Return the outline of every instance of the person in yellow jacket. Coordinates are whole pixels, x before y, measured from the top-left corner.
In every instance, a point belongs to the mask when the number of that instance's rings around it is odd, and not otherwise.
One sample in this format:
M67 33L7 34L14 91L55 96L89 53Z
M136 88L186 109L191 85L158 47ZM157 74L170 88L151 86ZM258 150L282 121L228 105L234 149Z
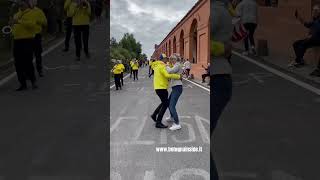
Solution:
M34 40L34 54L36 61L36 68L39 76L42 77L43 77L42 56L42 50L43 52L42 43L42 33L44 28L47 27L47 21L46 17L44 13L41 9L36 6L37 4L37 0L33 0L32 9L33 18L35 19L36 23L36 32Z
M70 6L72 2L72 0L65 0L64 5L64 10L66 17L65 21L64 19L65 29L65 39L64 43L65 47L63 51L66 52L69 50L69 44L72 32L72 17L73 15L71 14L71 10Z
M156 61L153 59L151 61L150 59L149 67L150 73L149 74L149 78L151 78L151 77L154 73L153 67L153 63Z
M123 75L125 70L125 66L123 65L122 60L118 60L120 68L121 68L121 74L120 79L122 87L124 85L123 82Z
M166 63L168 60L165 54L161 54L160 59L159 61L156 61L152 63L154 71L154 80L153 80L155 92L159 97L161 101L161 103L155 110L151 116L151 117L156 123L155 127L158 128L167 128L167 126L163 124L162 123L162 119L169 105L168 93L169 79L182 79L182 76L179 74L169 74L166 69Z
M134 59L129 61L130 73L130 78L132 78L133 71L132 68L133 62L136 60Z
M26 80L30 78L32 85L33 90L39 87L36 84L36 79L34 71L33 60L33 51L34 46L33 46L35 35L37 30L36 25L36 21L33 15L31 4L28 0L22 0L18 3L19 9L9 24L12 26L12 35L14 40L13 43L13 50L14 62L18 79L20 83L20 87L15 90L20 91L27 90L27 85Z
M111 71L113 72L114 78L116 89L116 90L120 89L121 91L121 83L120 79L122 70L122 68L119 62L118 61L114 62L116 63Z
M70 14L72 17L72 22L74 34L75 43L76 47L76 60L79 61L80 59L81 52L82 46L82 41L83 43L84 51L87 58L90 58L89 47L88 49L89 33L89 26L90 22L91 10L90 3L86 0L73 0L73 1L70 5Z
M131 65L132 69L133 75L134 76L134 80L138 80L138 74L139 64L138 60L136 60L132 62L132 67Z

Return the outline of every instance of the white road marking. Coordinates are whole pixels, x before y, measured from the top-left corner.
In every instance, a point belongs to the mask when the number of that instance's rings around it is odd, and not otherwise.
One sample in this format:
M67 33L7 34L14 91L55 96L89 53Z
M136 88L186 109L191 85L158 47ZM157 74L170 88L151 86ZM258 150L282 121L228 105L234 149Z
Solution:
M64 84L64 86L69 86L67 87L74 86L80 86L80 84Z
M111 135L113 131L118 127L122 120L127 119L132 119L136 120L138 118L134 117L119 117L113 125L112 125L110 129L110 133Z
M195 115L195 119L201 135L202 139L204 143L210 144L210 139L209 135L206 130L202 122L203 121L205 121L209 126L210 124L209 120L203 118L197 115Z
M44 67L43 65L44 69L48 70L52 70L63 69L67 67L65 66L61 66L50 68L52 67L48 67L44 65Z
M316 94L320 96L320 89L317 88L311 85L301 81L284 73L277 70L268 66L258 62L249 57L241 55L240 53L233 51L233 55L234 54L246 60L247 61L252 63L274 74L297 85Z
M47 55L49 53L55 49L59 46L64 42L64 39L60 41L43 52L42 55L43 56ZM0 86L2 86L16 76L16 72L14 72L12 73L6 77L4 79L0 80ZM14 60L12 57L9 61L10 61L10 62ZM33 62L35 60L34 58Z
M210 92L210 89L207 88L196 83L185 78L183 78L184 80L197 86L198 87L199 87L207 91L208 92Z
M121 116L125 114L128 108L128 105L126 105L121 111L119 114Z
M119 173L112 171L111 170L110 179L111 180L122 180L121 175Z
M129 77L130 75L131 74L127 74L123 79L125 79ZM110 90L111 89L116 86L115 85L115 84L114 84L110 86Z
M277 170L276 171L272 171L272 180L302 180L302 179L295 176L289 174L283 171Z
M272 77L274 76L270 73L249 73L249 77L250 76L254 79L260 83L264 83L264 80L262 78L268 77Z
M146 171L145 173L144 180L154 180L155 179L155 175L154 171Z
M204 170L200 169L192 168L188 168L184 169L181 169L176 171L171 175L170 180L180 180L183 176L190 175L195 175L200 176L204 178L204 180L210 180L210 176L208 172Z
M177 143L186 143L195 142L196 139L195 132L191 124L184 122L179 123L181 124L182 128L187 127L189 128L187 128L188 130L189 136L188 136L189 138L185 140L178 140L176 137L176 135L172 135L172 139Z

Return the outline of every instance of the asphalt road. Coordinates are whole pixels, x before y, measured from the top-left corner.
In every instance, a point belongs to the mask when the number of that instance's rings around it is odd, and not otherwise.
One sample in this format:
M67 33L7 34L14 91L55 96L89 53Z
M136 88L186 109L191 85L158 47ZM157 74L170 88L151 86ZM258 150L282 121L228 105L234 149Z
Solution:
M298 85L300 81L294 83L241 58L234 55L232 62L234 72L233 76L234 84L234 88L232 100L221 117L218 127L215 133L214 144L214 153L217 166L222 180L313 180L320 179L319 169L320 155L320 130L319 132L320 120L319 116L320 108L320 95ZM319 88L315 87L314 91L320 92Z
M139 80L135 81L129 78L125 79L123 90L117 92L113 86L110 91L111 114L110 125L110 140L111 180L204 180L209 180L209 156L210 150L209 145L210 141L209 124L209 92L194 85L188 82L184 82L184 89L177 106L177 110L181 120L182 129L177 131L171 131L168 129L157 129L154 127L155 123L151 120L150 116L153 111L160 102L160 100L153 89L153 80L148 78L147 73L147 68L141 68L139 74ZM202 147L202 152L157 152L156 147ZM165 116L166 118L169 114L168 110Z
M3 180L19 179L38 180L89 179L104 179L107 171L107 143L106 126L109 115L107 106L109 97L107 93L109 86L107 82L106 59L107 55L106 47L108 43L107 30L107 20L100 24L92 25L89 46L92 57L88 60L83 56L80 62L75 62L75 52L72 38L70 51L66 53L62 52L63 46L59 46L44 57L45 77L38 79L39 89L20 92L13 91L18 87L18 82L16 77L0 87L1 118L0 123L0 176Z

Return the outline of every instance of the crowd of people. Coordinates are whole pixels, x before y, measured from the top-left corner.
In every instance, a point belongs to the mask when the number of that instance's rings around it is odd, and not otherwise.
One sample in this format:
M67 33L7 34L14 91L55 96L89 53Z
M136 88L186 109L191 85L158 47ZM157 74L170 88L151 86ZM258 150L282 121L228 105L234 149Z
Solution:
M17 75L20 85L16 90L19 91L27 90L27 80L30 80L32 85L32 89L37 89L38 87L36 80L35 70L33 60L35 58L36 69L38 73L39 77L43 77L42 52L42 37L46 29L47 31L48 22L46 14L42 9L37 6L37 0L18 0L16 3L18 10L9 21L9 25L12 30L11 34L13 38L13 51L14 63ZM89 1L85 0L65 0L64 5L65 15L66 13L65 24L66 29L65 46L64 51L69 51L69 42L73 31L76 50L76 60L79 61L82 47L83 45L85 54L89 59L90 55L88 46L89 36L89 31L91 16L91 7ZM100 14L95 15L100 16L102 12L96 12Z

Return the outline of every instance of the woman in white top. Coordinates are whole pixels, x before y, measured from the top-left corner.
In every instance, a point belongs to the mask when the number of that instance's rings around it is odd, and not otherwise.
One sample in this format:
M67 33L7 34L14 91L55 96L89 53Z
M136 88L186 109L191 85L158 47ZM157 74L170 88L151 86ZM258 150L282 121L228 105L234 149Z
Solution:
M179 118L176 109L176 105L183 91L182 82L181 80L177 80L171 79L170 84L172 89L171 93L169 97L169 109L171 117L167 118L168 121L174 121L173 125L168 129L172 130L176 130L181 129L181 126L179 122ZM178 55L174 54L169 59L169 60L172 65L171 67L169 66L167 66L167 70L169 74L182 74L183 71L180 57Z

